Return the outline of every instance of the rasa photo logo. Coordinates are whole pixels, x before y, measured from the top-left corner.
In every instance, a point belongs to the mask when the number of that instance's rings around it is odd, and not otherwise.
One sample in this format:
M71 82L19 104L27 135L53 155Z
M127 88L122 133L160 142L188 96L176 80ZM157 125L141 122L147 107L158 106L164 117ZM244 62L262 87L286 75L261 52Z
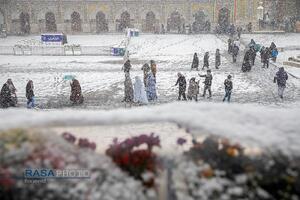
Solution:
M81 169L66 169L62 170L58 169L25 169L24 172L24 182L27 183L45 183L50 179L86 179L90 178L90 172L89 170Z

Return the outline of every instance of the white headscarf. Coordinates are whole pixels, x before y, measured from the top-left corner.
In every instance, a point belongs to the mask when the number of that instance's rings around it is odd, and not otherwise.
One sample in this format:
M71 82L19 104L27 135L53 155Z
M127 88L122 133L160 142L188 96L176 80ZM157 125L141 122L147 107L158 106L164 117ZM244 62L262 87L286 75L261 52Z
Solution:
M148 104L148 100L146 94L143 82L141 81L140 77L136 76L135 78L134 89L134 102L144 104Z

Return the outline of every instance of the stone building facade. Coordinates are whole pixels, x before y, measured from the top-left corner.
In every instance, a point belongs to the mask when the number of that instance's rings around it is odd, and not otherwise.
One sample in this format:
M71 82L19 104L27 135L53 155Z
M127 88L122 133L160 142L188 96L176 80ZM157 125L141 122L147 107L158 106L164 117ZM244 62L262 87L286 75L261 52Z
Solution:
M5 27L8 33L13 34L36 34L46 32L64 32L69 34L88 33L115 32L120 32L127 27L139 28L143 32L153 32L161 29L162 24L168 32L175 32L184 25L195 24L199 26L205 22L209 21L213 28L220 21L220 17L225 17L228 22L243 25L251 22L256 25L257 17L257 8L261 0L0 0L0 26ZM268 2L280 1L289 2L289 7L285 7L281 9L283 14L297 12L296 0L263 0L264 4L269 6L268 9L271 9L273 5ZM286 12L291 8L294 12Z

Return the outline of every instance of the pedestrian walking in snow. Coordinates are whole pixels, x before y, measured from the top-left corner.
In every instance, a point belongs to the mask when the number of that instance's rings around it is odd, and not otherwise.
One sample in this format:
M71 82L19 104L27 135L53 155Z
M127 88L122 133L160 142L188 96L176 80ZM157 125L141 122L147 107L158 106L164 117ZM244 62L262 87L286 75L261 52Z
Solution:
M199 87L199 82L200 81L196 82L195 78L191 78L189 82L188 92L187 95L187 99L189 100L193 100L198 101Z
M0 97L0 101L1 107L6 108L11 107L15 107L17 104L17 98L16 91L17 91L11 79L8 79L6 83L3 86L1 90Z
M83 98L80 84L78 80L74 78L72 81L71 85L70 83L71 89L70 101L75 105L76 104L82 104L84 100L84 98Z
M197 53L194 53L194 55L192 63L191 70L193 70L194 69L199 70L199 59Z
M225 95L223 99L223 102L227 101L226 100L226 98L228 102L230 102L232 90L233 88L233 84L231 78L233 77L230 75L229 74L227 78L224 82L225 90Z
M154 60L150 60L150 65L151 71L154 77L156 78L157 70L157 66Z
M242 31L243 31L242 27L239 26L237 29L238 37L239 40L241 37Z
M132 67L130 61L131 60L127 60L124 64L122 68L125 74L126 73L130 73L130 71Z
M144 82L144 87L148 86L147 85L147 77L150 71L151 71L150 67L148 63L145 63L142 67L141 69L143 70L143 76L144 74L143 78Z
M247 29L249 33L252 33L252 22L249 22L248 26L247 24Z
M228 53L231 54L232 52L232 47L233 43L232 39L229 38L228 41Z
M179 85L179 91L178 100L181 100L181 97L183 97L183 100L187 100L186 97L186 78L180 73L178 73L178 78L176 83L175 86Z
M278 54L278 50L276 47L272 49L272 54L271 52L272 57L272 61L275 63L277 59Z
M265 49L263 53L263 68L269 68L269 60L271 56L271 52L269 48L268 47L266 48Z
M206 93L207 89L209 93L209 97L207 98L211 98L212 94L211 89L212 81L213 77L211 73L211 70L207 70L207 74L206 75L202 75L198 74L200 77L204 77L205 79L203 83L204 83L204 91L202 97L205 97L206 95Z
M152 72L149 72L147 76L147 83L146 92L148 100L149 101L153 101L157 100L156 85L156 79Z
M288 79L288 75L284 69L284 67L280 67L278 72L277 72L275 77L274 78L274 83L277 83L278 87L278 94L281 99L283 99L283 94L286 87L286 82Z
M126 102L132 103L134 99L134 95L132 81L129 73L125 73L124 89L124 96L125 96L123 101Z
M251 66L254 66L256 57L256 51L254 47L255 46L251 46L250 48L251 60Z
M264 63L264 58L265 48L263 45L260 50L261 63Z
M247 51L246 51L243 62L242 67L242 71L245 72L250 72L251 70L251 51L249 50Z
M29 80L26 86L26 92L27 104L27 108L34 108L35 106L35 99L34 90L33 81L31 80Z
M219 69L219 67L221 64L221 59L220 50L218 49L216 49L215 60L215 68L218 69Z
M148 101L144 85L141 80L139 76L137 76L135 77L134 90L134 102L139 104L142 105L148 104Z
M16 89L13 84L11 79L8 79L6 83L3 86L0 93L0 103L1 107L6 108L11 107L15 107L17 104Z
M204 63L202 69L202 71L205 67L208 68L209 68L209 52L206 52L204 56Z
M233 63L236 63L237 58L239 51L239 47L235 44L234 43L232 50Z

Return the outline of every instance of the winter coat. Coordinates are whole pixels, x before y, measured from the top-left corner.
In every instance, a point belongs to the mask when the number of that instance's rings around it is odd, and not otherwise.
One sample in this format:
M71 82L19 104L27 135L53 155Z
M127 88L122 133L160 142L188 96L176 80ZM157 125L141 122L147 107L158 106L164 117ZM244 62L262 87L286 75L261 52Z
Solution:
M151 71L154 77L156 77L157 69L157 67L155 63L152 63L151 66Z
M5 83L2 88L1 90L0 97L0 103L1 107L7 108L8 107L9 107L12 102L12 97L11 99L12 95L11 92L7 83Z
M204 86L211 86L212 85L212 81L213 77L212 74L207 74L205 75L200 75L200 77L205 77L205 79L203 83L206 85Z
M190 80L188 90L188 95L187 93L188 98L196 97L199 93L199 86L198 82Z
M216 53L215 57L216 63L220 63L221 61L221 56L219 51L216 51Z
M147 97L149 101L153 101L157 99L156 88L156 79L152 72L150 72L147 77L147 85L146 89Z
M34 97L34 93L33 88L34 90L32 82L29 81L26 86L26 97L29 101L30 100Z
M125 73L125 77L124 86L125 89L124 90L125 95L124 100L126 102L133 102L134 96L133 88L132 83L132 81L130 77L129 73Z
M84 99L82 95L81 88L79 81L77 79L73 79L72 83L71 84L71 92L70 101L71 101L76 104L80 104L83 103Z
M224 82L225 88L225 90L227 90L231 91L233 88L233 84L231 80L230 79L226 79Z
M198 68L199 66L199 60L198 56L194 56L193 59L192 66L192 70L194 68Z
M234 45L232 51L233 55L236 55L234 56L238 55L239 51L239 47L235 45L235 47Z
M204 64L205 66L209 66L209 54L205 54L204 57Z
M149 65L147 63L143 65L141 69L143 70L144 78L143 76L144 83L145 88L147 85L147 78L148 74L150 71L151 70Z
M178 85L179 85L179 90L182 91L186 91L186 80L184 76L182 75L179 77L178 77L177 81L175 85L175 86Z
M280 68L278 72L277 72L275 77L274 78L274 82L278 82L277 83L279 87L284 87L286 86L286 82L288 79L288 75L284 69Z
M141 80L138 76L135 77L134 90L134 101L135 103L146 104L148 103L148 101L144 85Z
M132 66L131 65L129 60L128 60L124 63L123 67L124 73L129 73Z

